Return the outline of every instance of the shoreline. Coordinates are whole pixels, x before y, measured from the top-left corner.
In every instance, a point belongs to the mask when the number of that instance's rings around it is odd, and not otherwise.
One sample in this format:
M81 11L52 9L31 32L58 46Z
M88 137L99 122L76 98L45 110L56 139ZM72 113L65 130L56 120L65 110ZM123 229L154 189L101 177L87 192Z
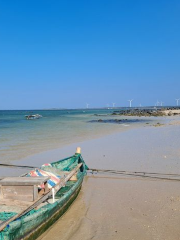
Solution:
M56 161L67 157L74 154L76 147L81 146L82 148L82 154L85 160L86 161L90 162L89 157L89 153L88 149L94 147L94 143L96 143L95 145L103 146L103 142L110 141L109 147L108 145L104 148L109 148L112 152L112 143L116 147L116 142L113 143L113 139L120 137L122 142L123 142L125 138L127 143L127 136L133 137L130 135L135 131L140 131L144 129L149 129L150 133L155 127L157 129L170 127L172 128L180 126L180 117L176 116L177 117L162 117L154 119L154 117L152 118L153 120L151 124L132 125L125 126L121 126L123 124L119 124L111 133L105 133L100 136L95 135L89 139L85 138L85 140L79 141L75 143L70 143L62 147L57 148L53 148L49 150L33 154L28 154L26 157L6 162L5 163L10 163L20 165L25 165L34 166L38 167L45 163ZM9 176L18 176L30 170L26 169L15 169L7 167L0 168L0 177ZM129 150L127 149L123 153L124 156L129 155ZM96 155L98 151L95 146L96 154L91 158L96 159L98 155ZM108 123L104 123L104 129ZM153 124L159 122L163 124ZM107 154L105 160L106 160L108 156L108 152ZM2 164L5 161L1 161ZM96 165L91 167L97 167ZM119 126L122 128L118 128ZM117 151L115 149L113 151ZM103 156L99 156L99 158L101 157ZM129 169L124 170L130 170ZM101 124L103 123L98 123ZM140 169L135 169L138 170Z
M149 124L147 125L131 127L132 126L125 127L122 129L116 129L119 131L112 131L111 133L103 135L104 136L94 136L94 138L86 139L82 141L68 144L59 148L54 148L46 151L42 151L34 154L28 155L24 158L17 159L9 162L15 164L20 165L39 166L45 163L56 161L67 157L68 156L73 155L76 149L79 145L82 149L82 155L86 162L86 159L89 159L89 154L88 149L90 145L90 150L93 146L97 153L98 149L95 147L98 145L103 145L102 142L106 143L107 142L109 141L111 143L109 147L111 150L113 149L112 142L115 147L116 145L114 138L115 139L121 138L123 143L124 139L126 139L126 144L128 140L127 137L128 135L130 139L134 131L140 132L144 130L144 129L148 129L149 132L153 131L153 129L157 130L160 128L166 128L170 127L173 128L178 127L180 123L179 118L174 118L177 120L172 119L168 120L163 117L164 118L160 118L164 123L161 125L151 125ZM16 177L19 173L22 174L22 170L25 171L24 169L17 169ZM7 174L12 174L13 170L7 168ZM129 154L127 149L123 153L123 155ZM93 156L93 160L97 158L97 156ZM0 174L2 177L1 173L2 174L0 170ZM105 155L108 156L108 153ZM5 170L6 168L2 168Z
M16 117L14 122L9 120L14 116L9 115L4 118L8 121L2 123L2 134L0 138L1 146L0 148L1 162L8 162L25 158L25 157L36 154L48 150L60 148L74 143L86 140L94 139L108 135L116 132L125 131L129 128L136 128L144 124L149 123L160 121L170 121L165 118L157 117L143 117L139 118L138 116L131 117L106 115L101 117L104 122L98 122L99 117L93 112L89 114L80 113L75 115L71 114L61 115L62 114L51 115L48 111L45 116L41 119L32 121L22 120L21 113L17 113Z
M64 148L72 145L76 143L76 142L80 143L85 141L89 141L97 139L102 138L109 136L113 134L119 133L127 131L132 131L130 130L139 128L146 127L156 126L157 123L154 122L163 122L162 125L167 125L168 122L170 126L172 124L170 124L174 119L174 117L148 117L141 117L141 119L139 119L137 116L137 120L141 120L140 121L143 119L144 123L140 123L133 125L119 122L118 126L113 126L115 127L107 131L106 129L106 125L112 124L108 122L108 119L106 123L102 123L104 124L104 130L106 131L96 134L90 136L86 135L80 139L75 140L71 142L61 143L60 144L58 147L56 143L53 147L48 148L47 150L43 149L36 151L34 152L36 153L30 153L30 152L25 155L25 153L23 156L13 159L6 161L0 161L3 162L9 162L24 161L25 159L25 162L27 158L34 158L34 156L51 151L55 151L59 149L63 149ZM118 121L117 122L115 118L114 120L113 125L117 125ZM130 121L135 119L134 117L129 117L129 119ZM179 121L176 121L178 125L179 125ZM180 119L176 116L175 118L178 119ZM100 121L98 124L102 124ZM111 117L113 116L108 116Z
M111 111L91 111L87 113L78 112L64 113L58 111L56 114L47 111L40 120L28 121L22 118L22 113L18 112L14 115L11 113L5 115L1 125L2 129L2 134L0 138L1 146L0 148L1 162L6 163L26 158L28 156L32 156L39 153L54 149L62 148L77 142L81 142L106 136L118 132L126 131L132 128L136 128L145 125L150 125L159 123L161 124L168 122L175 117L170 116L166 117L158 117L146 116L142 117L136 116L121 116L111 115ZM98 120L101 115L101 121Z

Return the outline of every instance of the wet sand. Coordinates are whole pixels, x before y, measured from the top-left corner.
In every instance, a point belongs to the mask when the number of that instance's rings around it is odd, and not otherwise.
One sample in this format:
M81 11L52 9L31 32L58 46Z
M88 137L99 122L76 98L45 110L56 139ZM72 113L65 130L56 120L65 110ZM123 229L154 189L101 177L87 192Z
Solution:
M77 199L59 221L55 224L38 239L45 240L51 239L55 240L59 239L64 240L87 240L91 239L104 240L114 240L118 239L125 240L176 240L180 239L180 182L129 177L116 178L111 176L101 175L88 175L85 180L81 191ZM82 147L82 154L89 167L98 168L134 171L141 171L169 173L180 173L180 127L176 125L169 125L161 127L143 127L97 139L76 144L69 146L55 152L53 156L51 151L45 156L57 157L66 157L71 151L73 155L73 151L78 144ZM42 153L39 159L44 158Z

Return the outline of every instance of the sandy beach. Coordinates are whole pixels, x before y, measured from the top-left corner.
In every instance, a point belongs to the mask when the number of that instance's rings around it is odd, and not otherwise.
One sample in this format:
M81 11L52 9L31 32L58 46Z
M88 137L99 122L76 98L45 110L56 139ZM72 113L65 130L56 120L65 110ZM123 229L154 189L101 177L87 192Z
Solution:
M133 240L175 240L180 239L180 232L179 228L180 216L180 189L178 181L173 181L139 178L122 176L94 175L88 174L84 181L82 189L77 199L59 221L43 234L39 239L44 240L52 239L75 240L103 239L108 240L112 239ZM52 161L69 156L74 153L76 147L81 145L83 157L90 168L116 169L130 171L144 171L149 172L172 173L180 174L180 170L179 166L180 162L180 140L179 136L180 132L180 128L178 124L173 123L179 121L178 117L170 123L159 127L148 126L117 133L100 138L77 143L71 145L63 148L42 153L27 158L23 160L23 164L38 165L45 162ZM22 161L17 162L15 163L22 163Z

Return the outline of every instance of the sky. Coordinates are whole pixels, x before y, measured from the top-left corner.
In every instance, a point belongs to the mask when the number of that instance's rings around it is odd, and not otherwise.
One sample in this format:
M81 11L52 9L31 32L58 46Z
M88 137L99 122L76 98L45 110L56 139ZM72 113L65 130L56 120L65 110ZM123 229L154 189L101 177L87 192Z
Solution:
M94 0L89 1L83 0L68 0L64 1L60 0L0 0L0 109L28 109L51 108L84 108L88 102L90 107L99 107L112 106L113 101L118 106L128 106L128 99L134 99L132 106L141 106L154 105L157 101L162 101L164 105L175 105L175 99L180 97L180 0Z

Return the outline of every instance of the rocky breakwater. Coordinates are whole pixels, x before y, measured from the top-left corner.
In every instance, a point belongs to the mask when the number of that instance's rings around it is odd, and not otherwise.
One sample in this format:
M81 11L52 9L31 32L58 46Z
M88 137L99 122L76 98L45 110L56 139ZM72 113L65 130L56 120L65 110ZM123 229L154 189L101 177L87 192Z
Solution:
M171 116L180 115L180 108L157 108L145 109L137 108L133 108L131 109L130 109L115 111L111 114L114 115L130 116L143 117L148 117L155 116L153 117L166 116Z

